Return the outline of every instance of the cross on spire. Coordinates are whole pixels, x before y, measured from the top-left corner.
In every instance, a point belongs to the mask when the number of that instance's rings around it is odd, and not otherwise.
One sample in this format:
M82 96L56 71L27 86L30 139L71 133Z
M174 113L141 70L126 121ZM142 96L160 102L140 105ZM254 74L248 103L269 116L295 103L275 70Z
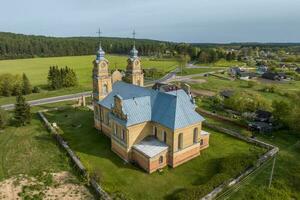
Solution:
M136 33L134 29L132 34L133 36L133 40L134 46L135 48L135 39Z
M102 33L100 27L99 30L97 32L98 34L99 44L101 47L101 35Z

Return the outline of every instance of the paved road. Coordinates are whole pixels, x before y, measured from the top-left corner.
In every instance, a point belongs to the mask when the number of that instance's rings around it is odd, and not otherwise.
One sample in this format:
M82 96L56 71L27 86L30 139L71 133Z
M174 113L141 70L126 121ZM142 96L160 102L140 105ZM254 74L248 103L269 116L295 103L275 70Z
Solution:
M32 106L34 106L46 104L59 102L63 101L76 100L80 97L85 96L91 96L91 91L87 91L89 92L85 92L73 94L60 96L53 97L41 99L29 101L27 102ZM14 108L14 104L9 104L5 105L3 105L0 107L6 110L10 110Z

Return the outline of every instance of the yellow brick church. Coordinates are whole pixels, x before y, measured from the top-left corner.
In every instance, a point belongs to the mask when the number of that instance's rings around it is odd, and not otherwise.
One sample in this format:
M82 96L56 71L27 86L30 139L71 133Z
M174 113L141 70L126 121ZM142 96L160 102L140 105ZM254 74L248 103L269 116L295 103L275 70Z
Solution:
M109 62L105 58L105 53L100 46L94 61L93 76L93 91L94 119L95 127L111 139L111 150L125 161L138 164L142 168L149 173L151 173L168 165L172 167L175 167L200 155L201 151L209 146L209 133L202 130L202 121L205 119L195 111L195 105L191 94L187 91L181 89L165 92L144 87L144 76L141 64L141 60L138 56L138 52L134 44L129 57L125 75L123 75L117 70L110 74L109 69Z

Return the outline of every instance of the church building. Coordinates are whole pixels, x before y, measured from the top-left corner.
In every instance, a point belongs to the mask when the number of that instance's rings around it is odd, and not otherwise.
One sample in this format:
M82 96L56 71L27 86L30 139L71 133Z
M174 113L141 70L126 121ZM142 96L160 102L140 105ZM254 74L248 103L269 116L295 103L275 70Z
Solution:
M174 167L184 163L200 155L201 151L209 146L209 133L202 130L202 123L205 119L195 111L195 105L193 99L189 93L182 89L167 91L168 92L144 87L144 76L141 64L141 60L138 56L138 52L134 44L129 56L124 78L118 70L110 74L109 69L109 62L105 57L105 53L100 45L94 62L93 75L93 90L94 120L95 126L100 132L110 138L111 142L111 150L124 160L131 163L135 163L149 173L151 173L168 165Z

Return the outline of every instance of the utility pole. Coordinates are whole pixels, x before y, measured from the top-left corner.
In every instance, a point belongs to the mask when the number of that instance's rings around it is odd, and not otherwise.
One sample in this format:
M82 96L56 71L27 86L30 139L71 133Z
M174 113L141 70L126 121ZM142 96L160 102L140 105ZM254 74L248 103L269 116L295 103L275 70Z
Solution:
M276 158L276 153L273 160L273 162L270 176L269 185L268 187L270 188L272 183L273 176L275 164Z

